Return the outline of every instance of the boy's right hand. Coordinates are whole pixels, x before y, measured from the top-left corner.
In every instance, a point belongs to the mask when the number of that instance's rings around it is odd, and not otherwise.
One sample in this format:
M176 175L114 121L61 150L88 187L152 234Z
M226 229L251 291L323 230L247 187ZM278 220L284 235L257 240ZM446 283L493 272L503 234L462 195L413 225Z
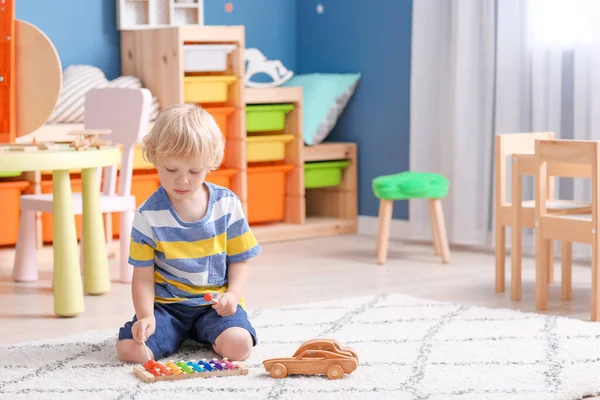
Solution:
M133 339L137 342L141 344L143 338L145 342L155 331L156 325L156 321L154 315L149 317L145 317L138 320L133 324L132 329L132 333Z

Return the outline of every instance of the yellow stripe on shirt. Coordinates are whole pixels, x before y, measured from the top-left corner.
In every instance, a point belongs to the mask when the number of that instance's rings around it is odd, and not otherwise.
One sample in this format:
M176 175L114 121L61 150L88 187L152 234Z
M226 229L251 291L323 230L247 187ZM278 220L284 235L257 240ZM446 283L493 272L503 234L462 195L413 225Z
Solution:
M251 249L258 244L257 243L256 238L250 230L245 233L241 235L231 239L227 240L227 253L230 257L244 252Z
M155 303L170 304L182 302L187 300L189 299L183 298L179 298L175 297L171 298L164 298L159 296L155 296Z
M154 260L154 250L151 246L147 244L143 244L136 242L131 239L130 242L130 257L135 260L140 261L147 261Z
M159 271L155 270L155 282L160 284L165 283L191 295L201 295L205 293L221 293L227 290L226 286L218 287L220 286L201 286L191 285L181 282L175 280L167 279L162 275Z
M199 258L223 253L225 250L226 237L224 233L217 236L206 239L191 242L179 241L173 242L157 241L157 250L165 254L166 259L191 258Z

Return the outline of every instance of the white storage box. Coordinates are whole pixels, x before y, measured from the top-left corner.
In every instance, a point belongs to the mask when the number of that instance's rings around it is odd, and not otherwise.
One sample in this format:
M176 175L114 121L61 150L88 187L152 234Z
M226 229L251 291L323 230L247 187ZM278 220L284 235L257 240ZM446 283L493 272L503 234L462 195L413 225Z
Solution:
M203 44L197 45L183 45L184 59L184 72L198 72L223 71L227 70L227 57L229 53L235 49L235 45Z

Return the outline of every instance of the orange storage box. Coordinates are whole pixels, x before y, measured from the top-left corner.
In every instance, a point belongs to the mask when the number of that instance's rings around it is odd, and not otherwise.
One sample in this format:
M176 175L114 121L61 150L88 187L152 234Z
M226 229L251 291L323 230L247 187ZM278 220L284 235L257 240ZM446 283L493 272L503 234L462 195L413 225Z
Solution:
M249 166L247 171L248 175L248 219L249 223L262 223L282 221L285 216L285 191L287 174L294 169L294 165L269 165L267 166Z
M42 213L42 240L46 243L53 242L53 235L54 231L53 224L53 213ZM40 183L42 194L53 194L53 187L52 180L45 180ZM80 178L75 179L71 178L71 191L74 193L82 193L82 182ZM75 219L77 239L81 239L82 231L82 215L76 215Z
M223 107L203 107L212 116L219 127L224 137L227 138L229 137L228 124L228 118L235 112L236 108L232 107L225 106Z
M18 231L20 215L20 197L23 193L30 186L30 182L20 181L15 181L11 182L0 182L0 221L2 221L2 229L0 229L0 245L15 245L18 238Z
M206 181L232 190L232 186L231 181L233 177L238 173L238 169L224 168L216 170L209 172L206 177Z

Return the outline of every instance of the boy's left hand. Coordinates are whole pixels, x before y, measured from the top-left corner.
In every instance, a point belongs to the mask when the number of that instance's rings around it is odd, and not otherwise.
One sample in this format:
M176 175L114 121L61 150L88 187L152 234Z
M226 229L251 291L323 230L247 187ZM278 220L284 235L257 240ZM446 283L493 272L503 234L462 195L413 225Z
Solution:
M221 317L229 316L235 314L239 301L238 297L232 293L226 292L217 295L215 299L216 303L211 306Z

